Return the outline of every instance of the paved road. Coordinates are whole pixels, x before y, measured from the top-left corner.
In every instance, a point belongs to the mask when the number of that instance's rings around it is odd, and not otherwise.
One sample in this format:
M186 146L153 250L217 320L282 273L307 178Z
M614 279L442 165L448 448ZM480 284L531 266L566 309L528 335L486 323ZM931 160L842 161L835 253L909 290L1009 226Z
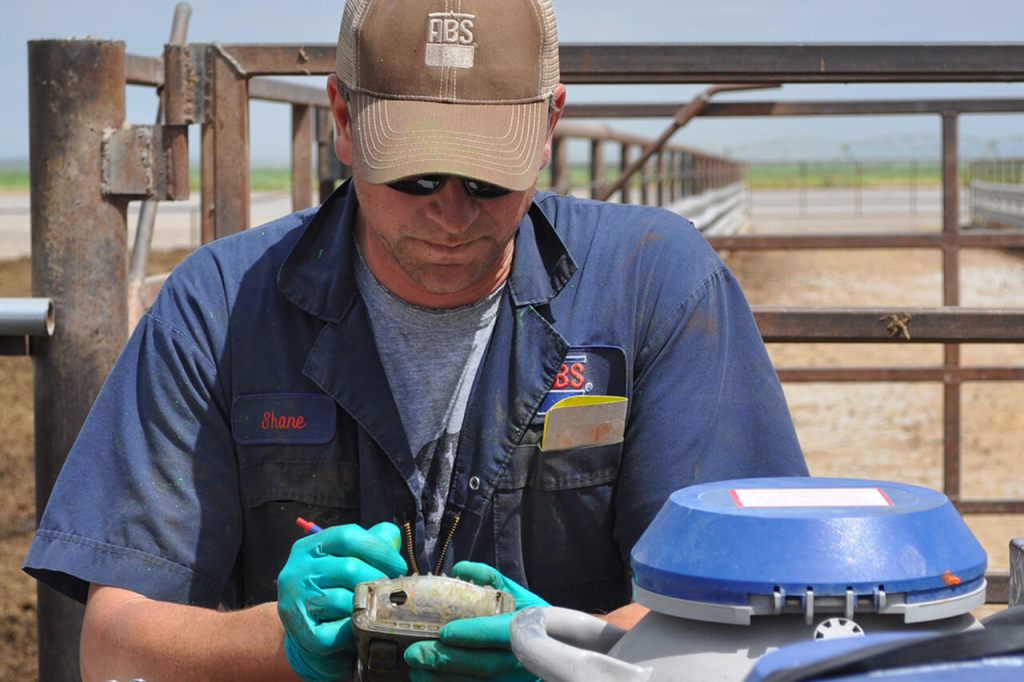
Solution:
M196 246L199 242L200 227L198 203L198 192L193 192L193 198L184 202L164 202L159 206L153 240L153 250L167 250ZM28 194L0 194L0 259L13 259L30 255L30 202ZM290 192L262 192L252 194L250 217L251 224L257 225L291 212ZM129 243L133 243L140 202L132 202L129 206L128 222L129 228Z
M937 188L923 188L913 192L908 188L854 190L850 189L790 190L751 191L748 209L758 232L829 231L859 231L941 229L941 196ZM193 197L187 202L165 202L159 207L153 246L157 251L196 246L199 242L198 192L193 192ZM0 260L23 257L30 255L29 196L25 194L0 194ZM251 225L258 225L290 212L290 194L286 192L253 193L251 205ZM129 244L133 241L139 203L134 201L129 207ZM962 219L966 221L969 202L965 194L961 201Z

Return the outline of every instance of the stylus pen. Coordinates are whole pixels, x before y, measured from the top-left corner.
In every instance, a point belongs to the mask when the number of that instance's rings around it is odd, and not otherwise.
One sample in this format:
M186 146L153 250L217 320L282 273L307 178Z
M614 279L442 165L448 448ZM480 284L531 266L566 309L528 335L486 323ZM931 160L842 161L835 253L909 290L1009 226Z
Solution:
M321 532L323 529L315 523L304 519L299 516L296 520L297 525L301 527L308 534L313 534Z

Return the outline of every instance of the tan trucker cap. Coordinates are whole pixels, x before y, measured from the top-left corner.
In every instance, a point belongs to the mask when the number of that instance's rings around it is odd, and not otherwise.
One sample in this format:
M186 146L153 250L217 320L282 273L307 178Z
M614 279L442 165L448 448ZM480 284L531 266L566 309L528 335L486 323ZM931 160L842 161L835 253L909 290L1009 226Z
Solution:
M346 0L338 42L336 72L349 91L355 163L360 174L370 183L382 184L421 174L451 174L469 177L519 191L534 185L546 141L549 101L559 79L557 27L551 0Z

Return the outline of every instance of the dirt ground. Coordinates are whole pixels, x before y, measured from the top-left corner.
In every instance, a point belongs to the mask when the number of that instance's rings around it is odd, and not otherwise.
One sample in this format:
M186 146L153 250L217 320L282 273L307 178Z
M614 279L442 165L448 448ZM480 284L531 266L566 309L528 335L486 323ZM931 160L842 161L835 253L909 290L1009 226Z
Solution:
M822 476L871 477L942 488L942 386L936 383L864 383L826 384L809 383L783 385L812 474ZM942 305L941 255L936 249L910 249L898 251L865 250L734 252L726 257L753 305L930 307ZM962 388L961 493L967 499L1024 499L1024 382L968 382ZM941 345L859 344L771 344L768 349L776 367L941 365ZM961 306L1024 308L1024 250L965 249L961 253ZM861 217L810 215L804 218L761 216L748 229L749 233L810 232L937 231L939 219L926 216L871 216ZM971 515L965 519L988 552L990 568L1007 569L1009 564L1009 540L1024 535L1024 515ZM1024 365L1024 344L966 344L960 347L964 366Z
M876 477L941 487L941 386L929 384L788 384L785 389L813 474ZM727 258L753 304L939 306L940 302L939 260L935 252L826 252L736 252ZM0 485L5 492L0 504L0 679L34 679L36 675L35 584L19 570L34 527L32 376L29 358L0 357L0 404L8 406L0 433ZM1024 498L1024 445L1024 382L1007 382L965 385L963 489L966 496L982 498ZM1024 254L1001 251L965 253L962 268L963 305L1024 307ZM788 345L769 348L776 366L919 364L938 364L942 350L937 347L874 345ZM967 520L989 552L991 567L1007 567L1007 541L1024 533L1024 519L1008 516L971 518ZM963 349L965 364L1024 364L1023 347L977 346ZM0 262L0 296L30 295L28 260ZM161 272L180 259L182 252L155 253L151 271Z
M8 406L0 433L0 488L5 494L0 497L0 680L31 680L37 678L36 615L36 583L21 571L21 563L28 550L34 527L34 447L33 392L31 360L26 357L0 356L0 405ZM10 261L0 261L0 297L31 296L30 261L26 258ZM182 258L185 252L153 253L150 265L150 272L165 272Z

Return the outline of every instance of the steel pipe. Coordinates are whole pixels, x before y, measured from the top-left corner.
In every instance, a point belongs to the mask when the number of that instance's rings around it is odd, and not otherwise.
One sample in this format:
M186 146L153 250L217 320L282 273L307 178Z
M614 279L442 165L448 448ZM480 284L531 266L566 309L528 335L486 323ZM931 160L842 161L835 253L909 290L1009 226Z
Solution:
M158 87L162 85L164 77L162 64L159 58L148 57L136 55L126 55L126 83L136 85Z
M992 99L936 100L799 101L736 101L711 103L698 115L702 118L713 117L818 116L889 115L918 115L952 113L1014 113L1024 111L1024 99ZM671 118L679 108L679 103L571 103L566 106L561 119L652 118Z
M616 130L604 125L560 121L556 127L554 133L554 139L567 138L587 138L640 146L648 145L652 142L652 138L628 132ZM709 156L707 152L694 148L676 144L665 144L663 149L696 155Z
M866 342L921 343L1008 343L1024 341L1024 309L1001 309L949 307L931 308L834 308L754 306L752 311L765 342L862 343Z
M903 382L943 382L951 376L962 382L973 381L1024 381L1024 367L970 367L951 370L941 367L817 367L792 368L782 366L775 368L780 380L787 383L880 383Z
M932 248L956 247L965 248L1024 248L1024 231L974 229L969 232L961 232L954 235L938 232L929 233L901 232L862 234L843 234L809 233L797 235L746 234L709 238L710 245L717 250L746 250L851 249Z
M264 77L254 77L249 80L249 94L250 100L256 100L294 104L301 104L313 107L326 108L329 104L325 88L306 86Z
M210 100L207 106L210 118L201 128L201 229L203 243L247 229L250 217L249 136L249 122L248 79L230 55L217 44L206 47L207 76L210 87Z
M49 336L53 333L55 324L54 305L51 298L0 298L0 336Z
M1024 43L843 44L704 44L562 44L560 48L561 79L565 84L586 83L723 83L966 82L991 82L1024 81ZM225 44L221 46L246 75L325 75L334 71L336 44Z
M102 166L98 157L105 129L119 129L124 124L126 68L124 43L95 40L45 40L28 42L32 276L33 296L52 297L63 319L52 337L40 337L34 352L34 383L37 515L42 513L62 465L106 376L125 342L127 329L126 275L127 199L102 193ZM47 681L79 679L78 650L82 605L41 584L38 589L39 680ZM69 98L68 92L88 94Z
M157 210L160 202L151 198L143 201L140 208L134 245L131 251L131 260L128 273L128 286L129 326L133 329L145 311L145 307L140 297L148 265ZM191 14L191 7L186 3L180 2L176 5L170 36L170 45L184 45L186 40L188 25ZM165 117L164 94L157 109L156 118L156 125L163 123Z

